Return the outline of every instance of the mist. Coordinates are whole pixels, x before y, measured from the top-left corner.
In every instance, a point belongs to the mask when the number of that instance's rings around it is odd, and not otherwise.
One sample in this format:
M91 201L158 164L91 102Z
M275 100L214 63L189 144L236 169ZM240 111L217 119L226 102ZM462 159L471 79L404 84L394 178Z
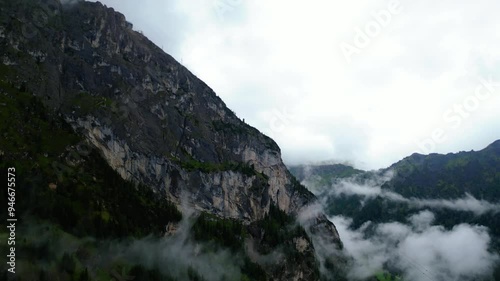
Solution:
M368 222L358 229L351 229L352 219L340 216L335 216L330 219L336 226L344 245L345 254L353 258L353 262L349 268L349 277L357 281L371 276L385 268L390 268L394 271L400 272L404 280L414 281L429 280L457 281L472 280L479 277L487 277L491 275L495 264L499 259L498 255L490 252L489 247L491 240L486 227L464 224L459 224L449 231L438 225L432 225L434 214L427 209L408 218L408 224L394 222L390 223L373 224ZM373 229L370 236L366 233L369 228Z
M334 223L343 243L343 249L339 250L328 235L317 232L309 232L315 247L316 255L321 264L320 270L325 276L329 274L323 264L329 258L344 266L349 280L364 280L386 270L396 273L406 281L420 281L424 280L439 281L462 281L475 280L492 276L495 265L500 260L498 255L490 251L491 238L486 227L476 225L464 224L457 225L451 229L446 229L442 226L433 224L435 217L433 212L429 210L423 210L418 213L408 217L405 223L393 222L377 224L369 221L354 230L352 226L352 219L344 216L334 216L328 219ZM315 204L303 210L299 215L298 219L301 224L323 212L321 204Z
M208 243L204 243L193 241L190 236L190 231L193 221L193 217L187 217L181 221L177 230L172 236L163 238L157 238L149 237L142 239L133 241L130 245L123 245L119 244L110 248L110 254L114 254L116 258L122 258L143 264L149 268L159 268L162 273L182 280L187 279L186 272L189 267L194 269L207 280L239 280L241 275L239 266L244 261L228 250L216 247Z
M500 212L500 203L493 203L485 200L481 200L466 192L462 198L450 199L435 199L407 198L397 193L381 188L381 186L392 178L393 172L388 172L381 175L376 175L371 179L360 181L355 178L350 178L332 183L331 186L314 186L315 182L310 180L303 183L312 190L315 190L315 193L323 198L327 198L331 196L338 197L343 195L352 196L359 196L363 200L371 199L379 197L395 202L406 203L411 207L418 208L447 209L457 211L473 212L476 215L482 215L490 212L494 214Z
M138 239L128 238L117 240L100 240L93 237L77 238L61 230L56 226L48 223L32 222L26 222L18 232L33 246L37 248L46 248L47 254L36 264L48 270L52 268L52 262L60 258L65 254L87 257L80 260L83 266L88 268L90 276L96 276L100 269L112 274L118 274L124 277L119 266L121 264L127 264L140 265L149 270L158 269L163 275L182 280L188 280L188 269L193 270L205 280L219 281L224 280L239 280L241 276L240 269L244 262L243 258L227 249L215 245L211 243L194 241L190 235L192 225L196 217L192 215L184 215L182 221L177 224L175 233L169 236L159 237L150 236ZM20 276L31 276L30 267L20 266Z
M370 178L351 178L335 180L329 185L321 185L312 176L302 182L319 197L319 202L314 209L314 213L319 213L330 204L336 204L331 199L354 196L363 204L369 200L379 198L393 202L406 204L416 212L406 217L406 221L378 223L367 221L360 226L353 223L353 218L342 216L333 216L329 218L335 225L344 245L343 254L347 259L348 280L364 280L386 270L398 274L406 281L420 281L424 280L443 281L462 281L475 280L492 276L495 267L500 260L498 254L491 251L492 238L487 227L464 223L448 228L435 224L435 211L442 209L472 213L477 216L489 213L494 214L500 212L500 204L478 199L467 193L460 198L452 199L433 199L407 198L399 194L383 188L383 184L392 179L394 173L390 171L382 174L374 172ZM320 252L325 255L339 255L330 245L320 244ZM325 241L325 238L312 234L313 241ZM306 210L302 216L310 215L311 210Z

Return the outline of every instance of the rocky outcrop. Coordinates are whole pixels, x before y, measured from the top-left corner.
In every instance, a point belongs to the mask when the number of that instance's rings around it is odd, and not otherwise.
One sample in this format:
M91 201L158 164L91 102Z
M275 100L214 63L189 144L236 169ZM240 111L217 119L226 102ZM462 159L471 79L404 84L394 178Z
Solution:
M112 127L89 115L82 118L67 117L67 121L77 130L81 131L90 142L101 151L108 162L124 179L135 181L154 187L157 192L164 192L172 200L180 204L183 199L197 209L211 212L220 216L242 219L249 222L263 217L272 201L283 210L290 212L296 212L307 203L310 198L307 194L302 197L298 191L293 190L287 170L279 158L279 152L267 150L261 156L253 148L247 147L243 150L235 153L241 154L242 162L254 171L243 173L232 167L227 167L222 163L211 163L199 162L200 165L215 166L211 171L183 169L183 163L162 155L133 150L127 141L114 134Z

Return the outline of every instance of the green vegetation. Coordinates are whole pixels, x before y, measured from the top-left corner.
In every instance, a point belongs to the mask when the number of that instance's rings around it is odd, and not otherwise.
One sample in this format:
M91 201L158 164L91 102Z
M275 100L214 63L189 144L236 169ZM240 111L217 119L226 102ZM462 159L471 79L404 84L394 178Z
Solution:
M341 179L352 177L364 173L364 171L353 168L353 167L341 164L334 164L332 165L303 166L294 166L290 167L290 172L300 180L298 181L308 180L313 181L313 185L318 186L324 186L329 187L335 181ZM311 179L310 175L315 175Z
M376 274L376 277L378 281L403 281L403 279L399 276L394 276L390 273L385 271L383 271Z
M214 242L219 245L230 249L236 252L243 249L243 242L247 234L246 229L239 220L220 218L210 214L203 212L197 219L192 228L192 231L195 239L201 241L209 241Z
M161 228L170 221L178 221L182 218L177 208L147 187L133 184L122 179L97 152L80 139L64 121L48 113L41 102L34 96L17 90L4 82L3 89L6 93L0 96L0 103L3 108L0 112L0 131L4 135L0 140L0 147L4 150L0 160L0 169L4 170L8 167L15 167L17 172L21 176L18 183L19 192L24 195L18 206L27 215L56 222L66 230L80 236L90 235L100 237L140 236L152 233L161 233Z
M294 175L290 174L289 175L291 179L291 183L293 190L297 192L306 198L311 199L315 196L303 185L298 181Z
M256 224L261 228L263 233L262 242L267 247L263 249L262 253L268 253L275 248L294 237L298 237L305 234L305 230L299 226L293 227L294 219L290 216L278 208L278 207L271 204L268 214L261 220ZM289 228L293 228L291 232Z
M261 220L246 226L237 220L220 218L211 214L203 213L196 220L192 228L194 238L199 241L212 242L218 247L230 248L235 256L245 256L245 251L244 242L246 238L255 239L259 240L259 247L256 249L262 254L268 254L274 251L281 251L285 256L287 263L296 265L301 263L305 263L312 268L317 268L315 258L313 252L299 253L295 247L294 238L302 238L311 243L304 229L295 223L295 219L281 210L277 207L271 204L269 213ZM242 276L241 280L268 280L265 271L257 264L245 258L241 268L242 272ZM252 229L256 230L264 235L256 234L251 235ZM319 278L319 272L316 273Z
M268 177L262 173L257 172L252 165L246 165L248 164L230 162L218 163L213 163L203 162L192 159L184 162L179 162L180 166L184 169L188 171L200 171L204 173L212 173L217 172L230 171L239 172L247 176L257 176L263 178L267 180Z
M161 231L161 226L171 221L180 221L180 214L174 206L144 186L136 186L132 183L123 180L116 172L112 170L97 152L87 147L84 142L78 142L79 138L61 120L55 121L43 111L43 106L36 98L25 93L17 93L16 98L1 96L0 101L6 104L8 116L0 116L4 120L11 118L12 122L1 122L0 129L5 134L1 145L5 149L4 155L0 157L0 170L13 166L19 175L29 175L20 178L19 187L26 198L19 202L20 210L24 210L26 215L31 215L56 222L69 231L81 235L91 235L99 237L112 237L134 235L139 236Z
M109 108L113 105L113 101L111 99L101 96L94 96L89 93L85 92L82 92L75 94L69 103L71 106L76 108L80 113L84 115L92 112L96 110L101 108L106 109L104 108Z
M259 132L252 128L247 125L238 125L236 124L219 121L214 121L212 122L213 128L217 131L221 131L230 133L234 134L245 135L255 135Z
M295 223L295 219L271 203L269 213L261 220L255 223L263 233L258 250L263 254L267 254L277 249L281 249L285 255L286 259L292 264L299 264L303 262L307 264L309 268L317 268L316 261L312 252L310 253L299 253L293 241L296 238L300 238L305 239L308 243L312 244L303 227ZM319 277L319 272L317 272L317 277Z
M9 167L16 167L16 213L22 222L17 230L18 237L23 239L17 242L18 249L22 249L18 257L18 268L23 269L17 280L89 280L90 273L82 259L89 256L96 256L99 242L84 243L89 236L100 238L119 238L142 237L153 234L162 235L167 223L180 221L181 215L175 206L145 186L138 186L121 178L94 149L89 146L60 118L47 112L41 102L35 97L28 93L20 91L5 81L1 81L0 108L0 171L5 171ZM112 267L103 269L92 268L94 280L111 280ZM80 245L78 251L54 252L55 245L60 243L60 249L73 245ZM149 278L141 280L169 280L164 277ZM2 192L0 198L2 203L6 201L6 193ZM31 228L39 225L48 225L35 231ZM0 233L3 237L6 230L4 225ZM5 181L6 172L1 172L1 177ZM48 235L45 240L40 238L44 235Z
M16 244L17 248L23 250L18 252L16 280L68 280L72 281L109 280L115 280L119 277L134 277L133 280L150 281L157 281L164 280L171 281L176 280L155 268L145 267L140 261L132 258L120 257L119 253L110 251L114 247L120 247L124 249L128 246L128 242L113 242L105 240L83 239L76 237L63 231L57 226L35 221L26 221L18 231L22 238ZM2 245L0 250L4 250Z
M221 247L230 249L235 256L243 256L245 257L241 266L242 277L241 278L242 281L248 280L263 281L268 280L265 271L257 264L251 261L245 254L244 241L249 235L247 228L240 221L233 219L228 219L222 218L203 212L196 220L192 227L193 238L198 241L213 242L215 247ZM192 274L193 278L192 280L204 280L202 279L197 279L196 275Z
M500 165L499 151L492 146L480 151L464 152L453 154L441 155L437 154L427 155L419 155L415 154L393 165L394 170L398 172L394 180L387 183L384 187L389 188L401 194L406 197L429 198L460 198L466 193L471 194L477 198L482 198L486 200L494 201L500 198L500 174L497 170Z

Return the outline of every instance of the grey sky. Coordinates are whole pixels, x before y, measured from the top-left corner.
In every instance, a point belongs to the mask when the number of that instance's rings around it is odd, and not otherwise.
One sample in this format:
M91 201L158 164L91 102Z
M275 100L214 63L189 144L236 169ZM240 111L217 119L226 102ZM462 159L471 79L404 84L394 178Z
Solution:
M136 30L140 30L154 42L185 65L212 88L238 116L276 140L282 149L284 161L290 164L330 160L348 162L365 169L384 167L414 152L452 152L482 148L500 137L500 85L492 85L484 81L500 82L500 18L496 15L500 8L500 2L492 0L466 1L399 1L363 0L351 2L326 0L299 1L265 0L105 0L101 2L125 14Z

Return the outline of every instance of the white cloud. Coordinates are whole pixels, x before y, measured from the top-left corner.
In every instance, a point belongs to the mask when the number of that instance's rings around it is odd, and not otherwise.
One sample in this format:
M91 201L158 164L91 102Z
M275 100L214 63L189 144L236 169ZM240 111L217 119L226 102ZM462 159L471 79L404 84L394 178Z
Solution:
M336 204L327 199L343 196L358 196L361 202L379 197L395 202L399 202L418 209L428 208L408 217L408 224L394 222L375 224L369 221L364 223L359 229L351 229L352 219L340 216L335 216L330 219L335 225L344 244L346 254L352 258L349 273L350 280L362 280L388 268L404 273L404 280L415 281L427 280L444 281L466 281L490 275L494 266L499 260L498 255L491 252L490 245L491 240L486 227L463 224L457 225L450 230L438 225L433 225L435 216L431 209L444 209L471 212L477 215L500 212L500 204L477 199L469 194L457 199L428 199L406 198L397 193L381 188L383 184L392 178L394 174L390 172L380 176L374 175L367 179L351 178L333 182L328 186L317 186L318 181L310 180L303 183L314 185L307 187L316 191L323 203ZM314 210L319 213L321 209L317 205ZM315 238L313 233L313 240L322 240ZM327 254L328 250L322 249Z
M414 205L436 208L442 208L455 210L460 211L469 211L479 215L489 212L493 212L496 213L500 212L500 204L494 204L484 200L479 200L470 194L466 193L464 197L462 198L452 200L436 199L412 199Z
M303 182L308 188L324 199L332 196L337 197L342 195L353 196L360 196L362 201L379 197L396 202L407 203L410 207L421 208L444 209L459 211L471 212L478 216L487 213L500 213L500 203L494 203L484 200L479 200L469 193L465 193L462 198L450 199L435 199L407 198L395 192L380 187L394 176L393 172L389 171L383 175L377 175L373 174L371 178L360 180L354 177L332 182L329 186L318 186L318 182L313 179L307 180Z
M385 246L365 238L364 233L361 231L357 232L350 229L351 219L338 216L330 219L335 224L343 243L346 253L354 258L354 263L350 266L352 270L350 273L351 277L358 278L366 278L372 276L383 268L389 257L385 255Z
M434 221L435 217L433 213L427 210L424 210L419 213L414 215L409 218L409 220L414 227L418 230L423 230L429 227Z
M433 280L470 280L474 279L473 277L487 275L491 272L494 262L498 260L498 256L491 253L488 248L489 247L490 239L486 228L465 224L461 224L448 231L438 226L433 226L421 232L412 233L406 237L401 241L397 250L399 255L403 257L398 264L406 270L409 280L421 280L424 273Z
M490 252L489 248L491 239L486 228L464 224L456 226L452 230L447 230L440 226L431 225L433 214L427 210L409 218L412 224L390 223L379 224L374 226L375 231L370 235L362 228L355 230L350 228L352 220L341 216L336 216L330 219L336 226L344 244L346 253L354 259L350 272L350 277L354 280L362 279L371 276L385 268L390 267L395 268L403 272L404 280L415 281L428 280L445 281L472 280L476 278L490 275L494 264L498 261L498 256Z

